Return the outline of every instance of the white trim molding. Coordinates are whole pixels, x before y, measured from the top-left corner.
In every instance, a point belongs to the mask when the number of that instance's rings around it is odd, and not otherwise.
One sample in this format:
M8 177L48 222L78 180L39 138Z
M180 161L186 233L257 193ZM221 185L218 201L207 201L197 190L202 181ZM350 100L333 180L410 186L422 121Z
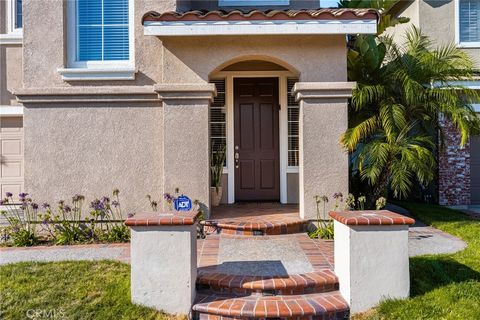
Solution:
M12 117L23 116L24 111L23 110L23 106L0 106L0 116L5 117Z
M478 104L472 104L473 109L478 113L480 113L480 103Z
M457 87L462 87L476 90L480 90L480 80L466 80L464 81L450 81L446 83L447 86L454 87L459 86ZM437 88L446 86L445 85L445 83L440 82L436 82L431 86Z
M23 44L23 34L21 31L19 32L4 34L0 34L0 45L8 45L15 44L13 45Z
M287 140L288 131L287 120L287 76L298 76L294 73L289 71L246 71L242 72L234 71L228 71L226 72L219 72L212 76L212 80L221 77L225 77L226 94L227 128L227 169L224 169L224 173L228 173L228 192L227 197L229 205L235 203L235 182L234 135L234 78L241 78L275 77L279 79L279 101L280 105L279 118L279 142L280 180L280 203L288 203L288 188L287 173L299 173L299 167L288 167Z
M66 81L74 81L97 80L134 80L135 78L136 69L133 67L123 67L115 68L58 68L57 72L62 75L62 79Z
M6 21L7 23L6 28L7 34L0 34L0 45L23 44L23 28L16 28L15 24L16 10L16 0L6 0Z
M377 23L376 19L366 19L362 20L262 20L240 21L144 21L144 34L154 36L201 36L224 35L285 35L330 34L375 34L377 30Z
M476 42L461 42L460 39L460 0L455 0L455 42L459 48L480 48L480 41Z

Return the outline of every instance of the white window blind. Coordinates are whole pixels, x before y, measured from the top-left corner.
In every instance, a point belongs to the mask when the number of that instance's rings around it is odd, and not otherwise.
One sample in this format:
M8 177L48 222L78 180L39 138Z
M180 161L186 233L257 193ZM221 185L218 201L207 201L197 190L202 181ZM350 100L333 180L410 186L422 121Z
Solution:
M129 60L129 0L76 0L76 51L77 61L112 61Z
M288 167L299 167L299 105L295 98L291 93L294 85L300 80L296 78L287 78L288 104L288 120Z
M215 97L213 102L210 108L210 138L211 150L212 154L213 154L226 147L227 134L226 121L226 92L225 79L220 79L210 81L215 84L217 92L217 96Z
M459 16L460 42L463 43L476 42L480 42L480 0L460 0L459 9Z

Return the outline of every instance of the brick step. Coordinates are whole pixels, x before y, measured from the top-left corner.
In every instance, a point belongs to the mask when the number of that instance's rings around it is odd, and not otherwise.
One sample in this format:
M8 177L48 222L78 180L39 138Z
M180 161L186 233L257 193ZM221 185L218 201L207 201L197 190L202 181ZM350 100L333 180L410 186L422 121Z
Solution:
M193 307L193 315L195 319L205 320L218 319L252 319L257 318L294 319L300 318L305 319L349 319L349 307L338 291L301 295L271 296L252 295L248 296L228 295L207 295L200 293L197 296L196 303Z
M200 273L197 278L197 288L200 290L208 290L212 292L226 293L245 294L257 293L268 295L293 295L315 293L325 292L338 290L338 279L332 270L324 269L326 270L302 274L283 276L252 276L232 275L212 272Z
M211 233L215 232L218 233L231 235L250 236L280 235L285 234L299 233L306 232L308 227L309 221L298 218L299 219L285 219L277 221L271 220L243 221L223 219L221 220L206 220L204 223L206 227L210 229Z

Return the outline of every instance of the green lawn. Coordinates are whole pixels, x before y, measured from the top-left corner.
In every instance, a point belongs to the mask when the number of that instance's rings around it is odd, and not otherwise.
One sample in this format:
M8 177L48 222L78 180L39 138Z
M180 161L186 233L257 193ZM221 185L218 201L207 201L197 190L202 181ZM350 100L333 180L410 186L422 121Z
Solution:
M431 205L403 203L401 205L406 208L418 218L426 223L451 234L461 238L468 243L468 247L464 250L455 254L417 257L410 259L411 285L411 298L405 301L386 301L371 313L361 318L370 319L458 319L464 320L469 319L476 320L480 319L480 221L476 221L457 211Z
M152 319L164 319L173 318L147 308L134 305L130 302L130 266L122 263L110 261L92 262L80 262L38 263L19 263L0 267L0 319Z
M0 319L26 319L27 310L46 310L43 312L57 312L57 316L48 319L168 319L167 315L130 304L129 266L117 262L103 261L99 262L24 263L4 266L0 267ZM424 256L411 259L412 298L404 301L386 301L372 312L360 317L366 319L480 319L480 221L475 221L456 211L430 205L412 204L401 204L423 221L465 240L469 244L466 249L458 253L450 255Z

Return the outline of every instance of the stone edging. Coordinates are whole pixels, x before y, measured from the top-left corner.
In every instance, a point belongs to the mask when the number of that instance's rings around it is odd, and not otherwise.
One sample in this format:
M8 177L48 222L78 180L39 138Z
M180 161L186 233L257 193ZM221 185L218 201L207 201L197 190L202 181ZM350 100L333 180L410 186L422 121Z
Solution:
M330 217L339 222L346 225L412 225L416 222L414 219L386 210L379 210L377 211L371 210L369 211L356 211L334 212L329 213Z
M125 225L130 227L137 226L156 226L179 225L193 225L197 221L197 217L199 213L196 211L191 211L187 212L164 212L160 213L156 212L147 212L138 214L132 217L125 220Z

